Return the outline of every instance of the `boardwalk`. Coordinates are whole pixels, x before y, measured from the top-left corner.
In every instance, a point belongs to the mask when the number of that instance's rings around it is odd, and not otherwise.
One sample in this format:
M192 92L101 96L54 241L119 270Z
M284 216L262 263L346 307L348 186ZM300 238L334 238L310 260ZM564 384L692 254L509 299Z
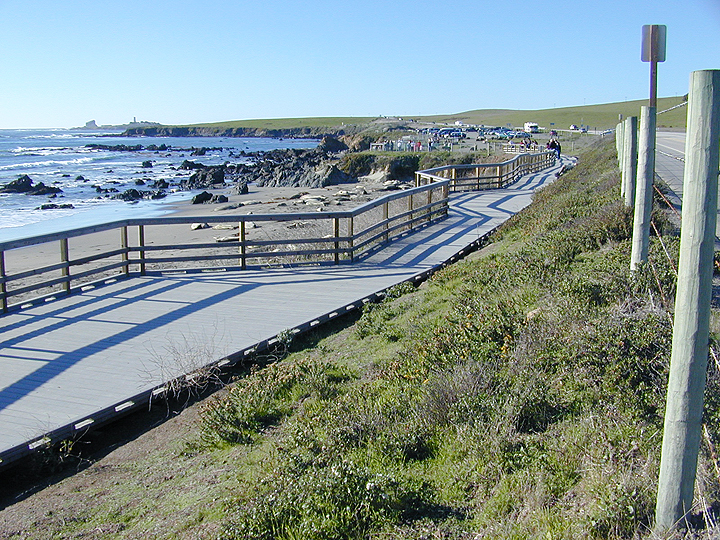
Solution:
M500 190L453 195L448 219L409 234L357 263L330 267L294 268L256 271L185 274L132 278L4 316L0 338L0 457L5 465L27 453L48 434L54 439L94 426L146 401L150 392L178 376L222 358L245 353L287 329L308 328L361 305L364 300L393 285L423 275L440 266L531 202L533 190L553 179L562 162L552 168L522 178L511 187Z

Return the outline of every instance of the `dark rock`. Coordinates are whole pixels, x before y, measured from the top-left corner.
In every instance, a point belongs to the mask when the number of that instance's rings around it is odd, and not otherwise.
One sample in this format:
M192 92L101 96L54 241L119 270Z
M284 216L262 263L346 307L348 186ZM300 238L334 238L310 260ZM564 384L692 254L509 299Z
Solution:
M154 152L161 151L166 151L170 149L171 147L165 144L158 145L152 144L145 148L149 151L156 151Z
M160 179L153 182L152 187L156 189L167 189L169 188L169 184L166 180L162 179Z
M151 160L147 160L142 162L142 168L152 168L153 166L152 162Z
M335 138L330 136L327 136L322 139L317 148L326 152L335 153L343 151L348 150L348 146L344 143Z
M5 193L27 193L33 190L33 180L27 175L22 175L16 180L11 182L0 188L0 192Z
M62 209L73 209L74 207L72 204L68 203L62 204L48 203L40 206L35 209L37 210L41 210Z
M114 198L120 199L126 201L135 201L139 200L143 198L143 194L139 190L133 189L129 189L118 195Z
M33 180L27 175L23 175L16 180L0 188L0 193L23 193L36 196L41 195L50 195L60 193L62 193L62 189L52 186L48 186L41 182L37 184L33 184Z
M145 181L142 179L138 179L134 181L135 185L140 186L145 185Z
M248 182L239 182L237 183L236 183L232 190L232 193L238 195L242 195L247 194L249 193L249 189L247 183Z
M229 199L228 198L228 197L222 194L217 194L212 196L211 200L208 202L213 203L227 203Z
M122 144L116 145L91 144L87 144L85 148L89 148L97 150L103 150L121 152L135 152L143 150L143 146L138 144L139 145L126 145Z
M190 170L203 169L207 167L205 165L188 160L184 160L180 166L179 168L183 170Z
M78 175L75 179L77 181L81 181L86 182L87 180L82 175Z
M192 174L189 179L181 180L180 185L182 189L205 189L224 184L225 173L223 165L218 167L209 167L199 170Z
M192 204L202 204L207 202L211 200L212 198L212 194L208 193L207 191L203 191L203 192L194 196L192 200Z

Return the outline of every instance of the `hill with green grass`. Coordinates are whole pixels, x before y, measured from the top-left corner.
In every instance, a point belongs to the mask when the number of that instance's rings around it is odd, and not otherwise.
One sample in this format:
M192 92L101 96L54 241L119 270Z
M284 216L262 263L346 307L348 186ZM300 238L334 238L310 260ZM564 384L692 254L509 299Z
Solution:
M242 120L174 126L152 126L129 129L124 134L131 136L251 136L320 138L326 135L355 135L362 133L381 134L390 130L412 130L432 124L453 124L458 121L466 124L492 126L522 126L526 121L535 122L545 129L568 129L573 124L599 130L614 129L619 120L619 116L639 116L641 106L647 104L647 99L605 104L537 110L516 110L494 109L477 110L447 115L421 116L410 118L380 117L326 117ZM658 128L684 129L686 124L686 107L679 107L658 116ZM683 97L672 98L659 98L658 103L658 113L683 103Z
M639 100L613 103L582 106L535 110L478 110L449 115L419 117L419 120L436 122L451 123L458 121L468 124L480 124L490 126L504 126L508 124L521 127L525 122L535 122L544 128L568 129L570 125L584 125L597 130L613 129L619 121L619 114L624 117L640 115L641 106L648 104L647 100ZM686 125L686 107L680 107L658 116L658 127L684 129ZM658 112L671 108L683 102L684 98L658 98Z

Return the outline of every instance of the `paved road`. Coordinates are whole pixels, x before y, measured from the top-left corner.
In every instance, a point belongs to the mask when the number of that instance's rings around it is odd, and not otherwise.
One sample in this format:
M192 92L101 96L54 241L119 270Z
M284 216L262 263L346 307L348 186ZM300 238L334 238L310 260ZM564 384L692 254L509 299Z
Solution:
M656 155L656 172L668 185L675 193L678 197L677 201L673 201L678 206L680 206L683 194L685 147L685 132L657 132ZM720 209L719 207L716 229L716 236L715 249L720 251Z
M685 157L685 132L663 132L661 131L657 133L656 152L656 172L668 185L681 200L683 192L684 155Z
M258 271L203 273L139 277L121 281L3 316L0 328L0 452L0 459L7 463L27 453L30 446L47 432L62 438L103 421L131 406L140 406L152 390L175 377L226 356L248 350L290 328L308 328L361 305L365 299L386 288L437 268L531 202L534 189L552 181L562 162L542 172L525 176L506 189L452 195L449 218L406 235L358 263L327 267L292 268Z

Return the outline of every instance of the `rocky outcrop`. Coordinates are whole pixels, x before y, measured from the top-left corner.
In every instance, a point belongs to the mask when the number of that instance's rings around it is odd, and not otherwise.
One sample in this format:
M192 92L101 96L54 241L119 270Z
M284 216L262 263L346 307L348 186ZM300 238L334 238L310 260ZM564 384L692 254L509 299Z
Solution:
M42 182L35 184L31 178L27 175L22 175L16 180L9 183L4 186L0 187L0 193L23 193L29 195L51 195L61 193L63 189L51 186L47 186Z
M254 166L244 168L238 172L238 177L242 179L247 183L254 182L261 186L275 187L280 186L309 187L321 187L356 181L354 177L339 169L337 165L342 154L347 150L347 146L337 139L330 137L325 137L319 146L312 150L289 149L275 150L264 153L259 153L255 158Z
M228 197L222 194L212 194L206 191L204 191L198 194L192 198L192 204L202 204L209 203L213 204L220 203L228 203Z
M361 131L364 127L344 125L336 127L303 127L281 128L276 129L268 128L238 127L230 128L226 127L206 126L189 127L185 126L155 126L128 128L122 136L175 137L258 137L281 138L302 138L321 139L326 136L339 137L345 135L354 134Z
M155 200L163 198L167 195L165 191L161 190L152 191L140 190L132 188L133 189L128 189L121 193L113 196L112 198L130 202L138 201L144 199L148 199Z

